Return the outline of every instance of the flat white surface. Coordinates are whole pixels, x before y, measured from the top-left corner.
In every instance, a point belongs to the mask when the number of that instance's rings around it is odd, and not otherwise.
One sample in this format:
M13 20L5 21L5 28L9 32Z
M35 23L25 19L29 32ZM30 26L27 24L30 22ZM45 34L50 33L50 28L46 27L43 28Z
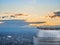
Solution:
M60 30L39 30L37 36L38 37L60 37Z

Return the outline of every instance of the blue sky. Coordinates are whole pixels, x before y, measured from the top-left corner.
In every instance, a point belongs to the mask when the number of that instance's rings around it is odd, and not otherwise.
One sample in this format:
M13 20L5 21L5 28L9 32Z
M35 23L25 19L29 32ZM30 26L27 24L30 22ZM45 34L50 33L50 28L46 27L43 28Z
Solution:
M0 0L0 13L4 13L8 12L9 14L9 12L22 13L26 13L32 15L39 15L37 16L41 15L45 15L49 12L58 11L60 11L60 0Z

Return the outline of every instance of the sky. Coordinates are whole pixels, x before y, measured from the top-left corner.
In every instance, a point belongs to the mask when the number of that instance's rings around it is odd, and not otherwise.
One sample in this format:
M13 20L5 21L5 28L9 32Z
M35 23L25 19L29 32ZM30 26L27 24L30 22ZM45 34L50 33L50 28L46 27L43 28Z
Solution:
M48 12L52 12L58 10L56 11L60 10L60 5L59 7L60 3L60 0L0 0L0 13L4 13L8 12L9 14L9 12L16 13L26 13L32 15L40 15L38 16L43 15L44 15L48 13Z
M48 15L49 12L56 12L60 11L60 5L59 7L60 3L60 0L0 0L0 14L3 13L18 13L27 14L31 16L29 17L28 17L26 21L29 22L30 20L30 22L34 21L32 22L41 21L48 21L47 25L48 24L52 22L53 24L59 24L60 22L60 18L51 19L47 17L44 17L44 16ZM56 22L53 23L52 21L54 20ZM22 16L22 18L23 18L23 17ZM43 17L42 17L42 16L43 16Z

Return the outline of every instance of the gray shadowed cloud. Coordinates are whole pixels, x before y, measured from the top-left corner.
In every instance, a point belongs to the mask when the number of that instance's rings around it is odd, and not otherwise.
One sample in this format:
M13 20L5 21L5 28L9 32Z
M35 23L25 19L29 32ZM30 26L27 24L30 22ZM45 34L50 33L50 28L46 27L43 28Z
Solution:
M29 16L26 14L15 14L15 16Z
M44 21L42 22L27 22L30 24L36 24L47 23Z
M53 12L53 15L52 16L48 16L52 18L59 17L60 17L60 11L56 12Z
M17 13L5 13L3 14L2 15L1 13L0 18L4 19L5 18L10 18L8 17L12 18L15 18L19 16L19 17L24 16L29 16L27 14Z
M60 12L54 12L55 16L60 16Z
M9 17L11 17L22 16L29 16L27 14L23 14L19 13L20 14L14 14Z

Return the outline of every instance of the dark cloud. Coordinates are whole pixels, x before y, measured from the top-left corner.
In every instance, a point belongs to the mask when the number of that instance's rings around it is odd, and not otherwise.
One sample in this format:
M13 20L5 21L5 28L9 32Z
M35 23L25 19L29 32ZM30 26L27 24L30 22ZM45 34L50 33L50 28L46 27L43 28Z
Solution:
M60 17L60 11L56 12L53 12L53 15L52 16L48 16L52 18L56 17Z
M60 16L60 12L55 12L53 13L57 16Z
M29 24L36 24L47 23L45 21L43 22L29 22Z
M15 16L29 16L26 14L15 14Z

